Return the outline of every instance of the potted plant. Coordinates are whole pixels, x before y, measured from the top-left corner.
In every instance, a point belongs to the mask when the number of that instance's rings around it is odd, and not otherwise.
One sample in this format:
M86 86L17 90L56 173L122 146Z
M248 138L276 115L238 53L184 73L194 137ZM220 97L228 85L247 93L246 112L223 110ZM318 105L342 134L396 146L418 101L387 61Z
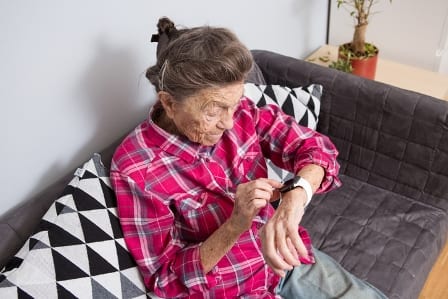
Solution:
M351 73L353 72L353 68L350 59L351 61L351 53L348 53L346 58L345 59L341 58L339 58L335 61L332 61L329 65L330 68L336 69L347 73Z
M346 8L354 19L355 23L355 29L352 41L339 46L338 53L339 59L350 61L352 66L352 73L364 77L371 79L374 79L375 75L378 55L379 51L377 47L371 43L367 43L365 40L367 27L369 23L370 17L373 12L371 8L381 0L337 0L337 8L343 7Z

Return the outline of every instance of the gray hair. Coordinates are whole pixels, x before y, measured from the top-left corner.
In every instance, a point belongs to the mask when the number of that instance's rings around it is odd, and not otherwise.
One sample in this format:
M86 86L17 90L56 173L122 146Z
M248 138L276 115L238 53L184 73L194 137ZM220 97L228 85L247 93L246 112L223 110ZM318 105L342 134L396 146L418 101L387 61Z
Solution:
M205 26L188 29L184 29L177 31L173 38L158 56L157 64L147 69L146 76L150 82L154 85L157 91L165 91L174 96L177 100L181 100L203 89L222 86L244 80L251 68L253 63L253 59L250 52L230 30L224 28Z

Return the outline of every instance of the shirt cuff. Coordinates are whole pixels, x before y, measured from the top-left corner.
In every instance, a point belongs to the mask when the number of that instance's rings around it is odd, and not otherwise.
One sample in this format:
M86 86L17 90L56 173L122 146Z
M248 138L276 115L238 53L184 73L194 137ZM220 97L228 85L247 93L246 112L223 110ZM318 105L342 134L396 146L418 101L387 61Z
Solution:
M312 248L312 244L311 239L306 229L301 226L299 226L299 230L298 231L301 238L306 248L308 253L308 257L301 257L299 258L301 263L304 264L313 264L315 263L315 259L314 254Z
M216 285L220 279L217 266L216 266L205 275L200 258L200 252L199 248L201 244L190 246L185 248L178 253L172 267L174 272L189 290L191 293L208 291L208 290Z
M333 159L329 158L322 154L315 153L313 154L307 154L307 157L305 159L301 158L297 159L299 161L296 165L297 169L295 169L295 173L296 173L305 166L312 164L321 166L325 172L324 177L321 184L315 193L321 193L329 191L337 188L341 186L341 183L337 175L339 171L339 165L337 161Z

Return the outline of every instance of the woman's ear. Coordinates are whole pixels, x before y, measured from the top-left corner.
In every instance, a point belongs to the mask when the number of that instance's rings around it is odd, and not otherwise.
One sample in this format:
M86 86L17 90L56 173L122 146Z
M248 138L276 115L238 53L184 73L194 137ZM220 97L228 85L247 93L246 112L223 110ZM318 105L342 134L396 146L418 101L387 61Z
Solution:
M158 97L165 111L167 116L171 119L175 118L174 117L175 111L175 105L176 103L172 95L164 91L159 91L158 93Z

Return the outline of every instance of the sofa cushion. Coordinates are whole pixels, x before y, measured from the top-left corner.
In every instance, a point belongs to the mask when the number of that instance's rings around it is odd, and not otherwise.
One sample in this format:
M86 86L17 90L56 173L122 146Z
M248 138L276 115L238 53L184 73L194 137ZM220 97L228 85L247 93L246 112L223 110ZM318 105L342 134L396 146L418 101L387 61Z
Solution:
M425 281L426 277L437 257L439 252L445 241L448 230L448 218L445 211L404 196L369 184L348 176L341 175L343 187L323 195L315 195L308 208L302 221L302 225L308 229L313 241L313 245L330 255L349 271L360 278L368 281L380 289L391 298L414 298L419 292Z
M115 196L111 188L106 169L102 164L100 155L96 154L75 172L75 176L65 189L61 197L53 203L42 219L38 229L0 273L0 298L23 298L28 297L46 298L67 297L90 298L137 297L146 298L146 291L138 270L125 245L117 215Z
M261 107L268 104L272 104L280 106L285 113L295 118L298 124L308 127L315 130L317 125L320 109L320 99L322 95L322 85L316 84L311 84L306 86L291 88L279 85L263 85L246 83L244 87L244 95L256 103L257 107ZM267 159L268 173L268 177L281 181L285 181L295 175L278 167L271 161Z
M254 62L252 67L250 71L247 76L245 81L248 83L252 83L257 84L266 85L266 81L265 80L262 72L258 65Z

